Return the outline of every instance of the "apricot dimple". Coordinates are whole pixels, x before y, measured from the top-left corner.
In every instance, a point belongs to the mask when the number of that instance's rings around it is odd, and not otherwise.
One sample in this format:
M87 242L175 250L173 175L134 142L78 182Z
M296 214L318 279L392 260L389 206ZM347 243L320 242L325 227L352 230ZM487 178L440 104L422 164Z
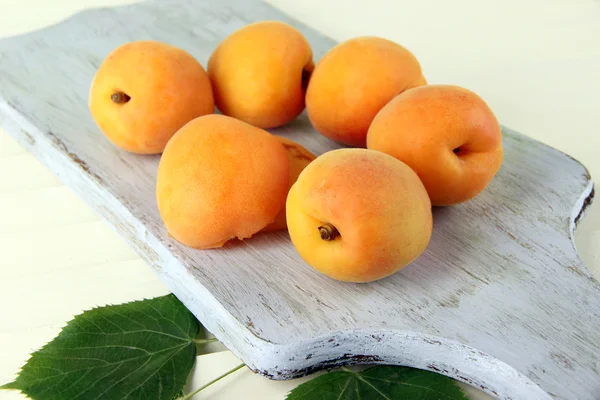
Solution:
M223 114L236 118L261 128L272 128L283 125L294 119L304 110L306 86L314 66L312 59L312 51L309 44L300 31L288 24L278 21L262 21L249 24L235 31L221 42L211 55L208 63L207 70L214 89L216 106Z
M232 238L247 239L274 221L285 202L289 185L289 163L287 153L280 141L273 135L261 129L227 116L213 114L194 119L177 132L169 142L159 162L156 190L157 201L160 214L169 233L173 238L190 247L201 249L220 247Z
M193 56L179 48L159 41L143 40L124 44L112 51L105 59L94 76L89 95L89 109L94 120L100 129L111 142L118 147L130 152L144 154L157 154L162 152L167 142L181 127L194 118L215 112L213 94L208 74Z
M307 149L298 143L284 137L278 136L274 136L280 141L286 150L289 162L289 186L290 188L296 181L299 175L309 163L317 157ZM282 204L282 208L276 217L274 222L266 226L263 230L265 232L281 230L287 229L287 225L285 204Z
M426 84L426 80L422 73L420 64L414 55L404 47L387 39L376 37L357 37L341 43L332 48L317 64L311 76L306 94L306 108L310 121L318 132L335 141L348 145L362 147L366 146L366 136L370 124L379 110L396 95L407 89Z
M377 114L368 131L367 148L384 152L404 162L416 171L427 189L433 205L441 206L457 204L472 199L484 190L500 168L503 160L502 136L500 126L493 112L480 96L470 90L454 85L429 85L408 90L394 98Z
M370 127L367 138L367 148L387 153L409 165L419 176L427 189L433 205L440 206L456 204L472 199L485 189L500 168L503 159L502 136L500 125L492 111L482 98L472 91L455 85L429 85L408 90L394 98L378 113Z
M286 204L288 229L293 245L300 255L309 265L325 275L341 281L366 282L377 280L391 275L415 260L427 248L432 232L432 216L430 200L422 183L414 171L405 164L382 152L365 149L347 148L327 152L318 157L303 170L289 192Z

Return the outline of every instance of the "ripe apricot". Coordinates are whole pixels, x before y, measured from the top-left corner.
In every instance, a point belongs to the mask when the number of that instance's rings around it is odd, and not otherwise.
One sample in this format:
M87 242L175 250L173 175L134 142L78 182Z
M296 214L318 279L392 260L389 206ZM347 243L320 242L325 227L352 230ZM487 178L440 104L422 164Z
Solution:
M156 41L144 40L124 44L115 49L105 58L95 75L89 92L89 107L92 116L100 129L113 144L129 152L144 154L157 154L162 152L169 139L185 124L194 118L214 112L214 101L210 81L206 72L199 62L186 51L168 44Z
M367 148L384 152L404 162L416 171L427 189L433 205L441 206L459 203L471 199L484 190L500 168L503 160L503 153L501 128L493 112L480 96L469 90L455 85L428 85L403 92L387 104L376 116L368 132L367 141Z
M427 248L432 232L432 214L430 200L422 183L414 171L405 164L384 153L368 149L344 148L327 152L319 156L304 169L290 190L286 204L288 230L293 244L301 257L311 266L322 273L337 280L356 282L369 282L391 275L415 260Z
M276 136L278 140L282 143L287 152L290 167L289 172L289 186L290 188L296 181L299 175L309 163L317 157L303 146L291 140L280 136ZM263 232L267 232L287 229L287 225L285 204L282 204L282 209L276 217L274 222L268 225L263 230Z
M220 247L233 238L245 239L250 237L273 221L285 202L288 190L289 163L287 153L280 141L268 132L233 118L217 114L197 117L179 130L168 143L159 163L156 187L156 194L159 212L170 235L187 246L199 249L204 249Z
M368 128L374 117L385 104L398 94L407 89L427 83L417 59L411 52L399 44L383 38L369 36L350 39L335 46L318 62L310 79L306 95L306 107L308 116L315 129L323 135L337 142L352 146L365 147Z
M210 57L207 68L208 73L213 86L217 108L225 115L231 116L261 128L272 128L283 125L294 119L305 109L305 91L306 83L314 66L312 59L312 51L309 44L299 30L285 23L277 21L262 21L247 25L235 31L220 43Z

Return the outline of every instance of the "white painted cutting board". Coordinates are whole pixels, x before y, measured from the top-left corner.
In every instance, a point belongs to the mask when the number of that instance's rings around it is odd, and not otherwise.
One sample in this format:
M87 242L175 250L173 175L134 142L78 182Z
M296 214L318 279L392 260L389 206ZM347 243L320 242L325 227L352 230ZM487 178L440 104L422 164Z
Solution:
M218 42L235 29L255 20L276 19L292 23L306 34L317 60L335 43L259 1L179 0L142 3L121 8L83 12L59 25L24 36L0 40L0 125L52 170L125 237L170 288L223 343L255 371L275 379L293 378L324 367L349 363L381 363L407 365L436 371L470 384L502 399L600 399L600 284L591 277L577 255L571 236L576 222L593 197L593 185L585 168L568 156L504 128L505 163L487 190L474 200L458 206L434 209L434 235L423 257L394 276L371 284L349 284L331 280L303 264L284 232L264 234L221 250L201 251L186 248L168 237L158 215L153 192L158 156L135 156L113 147L98 130L87 110L87 96L92 77L104 57L117 46L130 40L155 39L169 42L193 53L203 65ZM304 114L287 127L272 131L298 141L317 154L338 146L314 132Z

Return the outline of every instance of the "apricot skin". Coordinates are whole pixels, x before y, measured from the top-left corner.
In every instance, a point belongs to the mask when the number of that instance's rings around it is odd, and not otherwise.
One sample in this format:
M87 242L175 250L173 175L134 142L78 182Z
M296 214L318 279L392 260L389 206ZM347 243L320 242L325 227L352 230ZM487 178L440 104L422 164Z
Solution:
M337 280L353 282L367 282L377 280L393 274L415 260L427 248L432 232L432 219L431 204L425 188L413 170L403 163L384 153L367 149L347 148L327 152L318 157L304 169L290 190L286 204L288 230L293 244L299 254L307 263L318 271ZM340 232L333 241L322 240L318 227L330 223Z
M114 145L126 151L142 154L157 154L162 152L168 141L181 127L194 118L214 112L214 100L210 81L206 72L199 62L184 50L162 42L145 40L127 43L113 50L104 60L95 75L89 93L89 108L92 116L99 128ZM125 102L117 103L110 98L117 93L122 93L130 98Z
M500 126L492 111L482 98L470 90L454 85L430 85L406 91L395 98L380 111L374 120L368 132L367 148L384 152L404 162L416 171L427 189L433 206L444 206L456 204L472 199L484 190L500 168L503 161L502 135Z
M274 221L286 199L289 185L289 165L287 153L280 141L268 132L227 116L213 114L194 119L177 132L167 145L159 163L156 187L156 195L159 212L170 235L180 242L190 247L204 249L220 247L232 238L247 239Z
M290 188L296 181L299 175L309 163L317 157L307 149L298 143L284 137L279 136L275 136L283 145L287 152L290 167L289 172L289 186ZM281 210L276 217L275 221L263 229L264 232L283 230L287 230L287 225L285 205L284 203Z
M299 30L285 23L277 21L262 21L247 25L234 32L220 43L210 57L207 68L214 89L216 105L222 114L236 118L261 128L274 128L285 124L296 118L305 108L305 90L306 80L313 68L312 51L309 44Z
M419 62L411 52L402 46L384 38L367 36L350 39L335 46L317 63L310 80L306 95L306 107L308 116L312 124L319 133L339 143L357 147L365 147L368 128L376 114L392 98L406 89L426 84Z

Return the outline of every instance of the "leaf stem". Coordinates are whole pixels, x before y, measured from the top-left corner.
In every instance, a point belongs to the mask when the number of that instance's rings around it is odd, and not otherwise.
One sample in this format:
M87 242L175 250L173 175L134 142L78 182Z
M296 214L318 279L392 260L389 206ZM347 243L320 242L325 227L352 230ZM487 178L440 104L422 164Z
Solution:
M211 343L216 342L219 340L216 338L210 338L206 339L195 339L193 340L197 345Z
M186 395L182 398L179 399L181 400L188 400L192 398L192 397L204 389L220 380L233 373L245 366L244 362L236 367L230 370L209 382L193 392L187 395Z
M342 366L341 369L346 372L354 374L354 372L352 370L345 366Z

